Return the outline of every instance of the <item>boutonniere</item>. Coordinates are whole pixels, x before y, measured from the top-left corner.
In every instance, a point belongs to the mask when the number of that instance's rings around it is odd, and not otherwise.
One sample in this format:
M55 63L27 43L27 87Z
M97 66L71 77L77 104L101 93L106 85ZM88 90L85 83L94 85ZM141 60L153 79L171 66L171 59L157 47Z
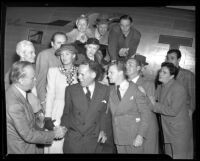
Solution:
M106 100L102 100L102 103L107 103L107 101Z
M134 96L132 96L131 95L130 100L133 100L134 98Z

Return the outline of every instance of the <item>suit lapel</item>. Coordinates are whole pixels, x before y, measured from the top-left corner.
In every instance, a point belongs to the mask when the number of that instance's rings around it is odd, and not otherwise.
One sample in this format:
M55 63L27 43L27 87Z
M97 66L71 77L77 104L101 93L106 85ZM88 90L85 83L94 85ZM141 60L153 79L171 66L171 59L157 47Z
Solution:
M83 88L79 83L76 90L76 94L75 92L76 95L73 97L77 98L75 99L81 103L80 107L82 107L82 110L86 112L87 111L89 107L87 99L85 94L83 90Z
M100 84L97 82L95 82L95 86L92 98L91 99L90 105L89 106L89 110L91 108L95 108L96 106L96 105L100 99L100 98L102 95L102 89L101 91Z
M12 85L13 91L16 97L19 101L20 102L24 105L25 106L23 106L26 113L26 116L29 117L27 118L31 120L34 119L34 114L31 106L20 92L14 85Z
M131 84L133 83L129 82L129 86L127 90L119 103L118 106L116 106L115 114L121 113L119 112L122 111L124 107L125 104L127 104L127 101L128 103L131 97L132 92L133 93L132 89L133 90L131 86L133 85ZM116 94L117 96L117 93Z

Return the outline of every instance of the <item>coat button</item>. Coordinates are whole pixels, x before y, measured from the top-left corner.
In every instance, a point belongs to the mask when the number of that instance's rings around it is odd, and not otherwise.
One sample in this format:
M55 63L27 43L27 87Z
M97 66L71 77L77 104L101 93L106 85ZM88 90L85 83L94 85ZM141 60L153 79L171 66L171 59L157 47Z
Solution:
M84 125L85 125L85 121L84 123L81 124Z

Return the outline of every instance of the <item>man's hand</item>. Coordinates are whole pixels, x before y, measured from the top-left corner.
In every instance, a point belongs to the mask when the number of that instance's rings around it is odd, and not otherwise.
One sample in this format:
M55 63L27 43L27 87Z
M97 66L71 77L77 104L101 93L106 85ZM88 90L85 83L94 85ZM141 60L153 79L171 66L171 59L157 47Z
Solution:
M119 56L125 57L126 56L127 56L129 49L130 48L121 48L119 52Z
M44 128L48 130L53 130L53 128L55 127L54 122L56 121L51 119L53 118L49 117L45 117L44 122Z
M54 126L55 139L62 139L67 131L67 128L63 126L56 126L55 128Z
M135 140L133 142L133 146L137 147L142 146L143 142L143 137L141 135L137 135Z
M101 143L105 143L106 139L107 141L106 133L105 135L104 131L100 131L99 136L97 142L101 141L99 142Z

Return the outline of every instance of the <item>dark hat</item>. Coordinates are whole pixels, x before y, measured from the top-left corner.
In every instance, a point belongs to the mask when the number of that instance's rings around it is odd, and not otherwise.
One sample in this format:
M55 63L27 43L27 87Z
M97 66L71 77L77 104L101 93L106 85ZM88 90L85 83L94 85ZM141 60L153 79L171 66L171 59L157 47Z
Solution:
M95 38L89 38L86 43L87 44L91 44L100 45L99 42L99 40Z
M60 48L55 51L55 55L58 56L60 56L62 51L66 50L70 50L71 51L75 54L77 54L77 50L73 44L62 44Z
M139 62L141 62L141 64L145 65L149 65L148 64L146 61L146 57L142 55L138 54L137 53L134 57L134 59L135 59Z
M96 20L96 24L108 24L109 23L109 19L108 15L102 14L103 15L99 15Z

